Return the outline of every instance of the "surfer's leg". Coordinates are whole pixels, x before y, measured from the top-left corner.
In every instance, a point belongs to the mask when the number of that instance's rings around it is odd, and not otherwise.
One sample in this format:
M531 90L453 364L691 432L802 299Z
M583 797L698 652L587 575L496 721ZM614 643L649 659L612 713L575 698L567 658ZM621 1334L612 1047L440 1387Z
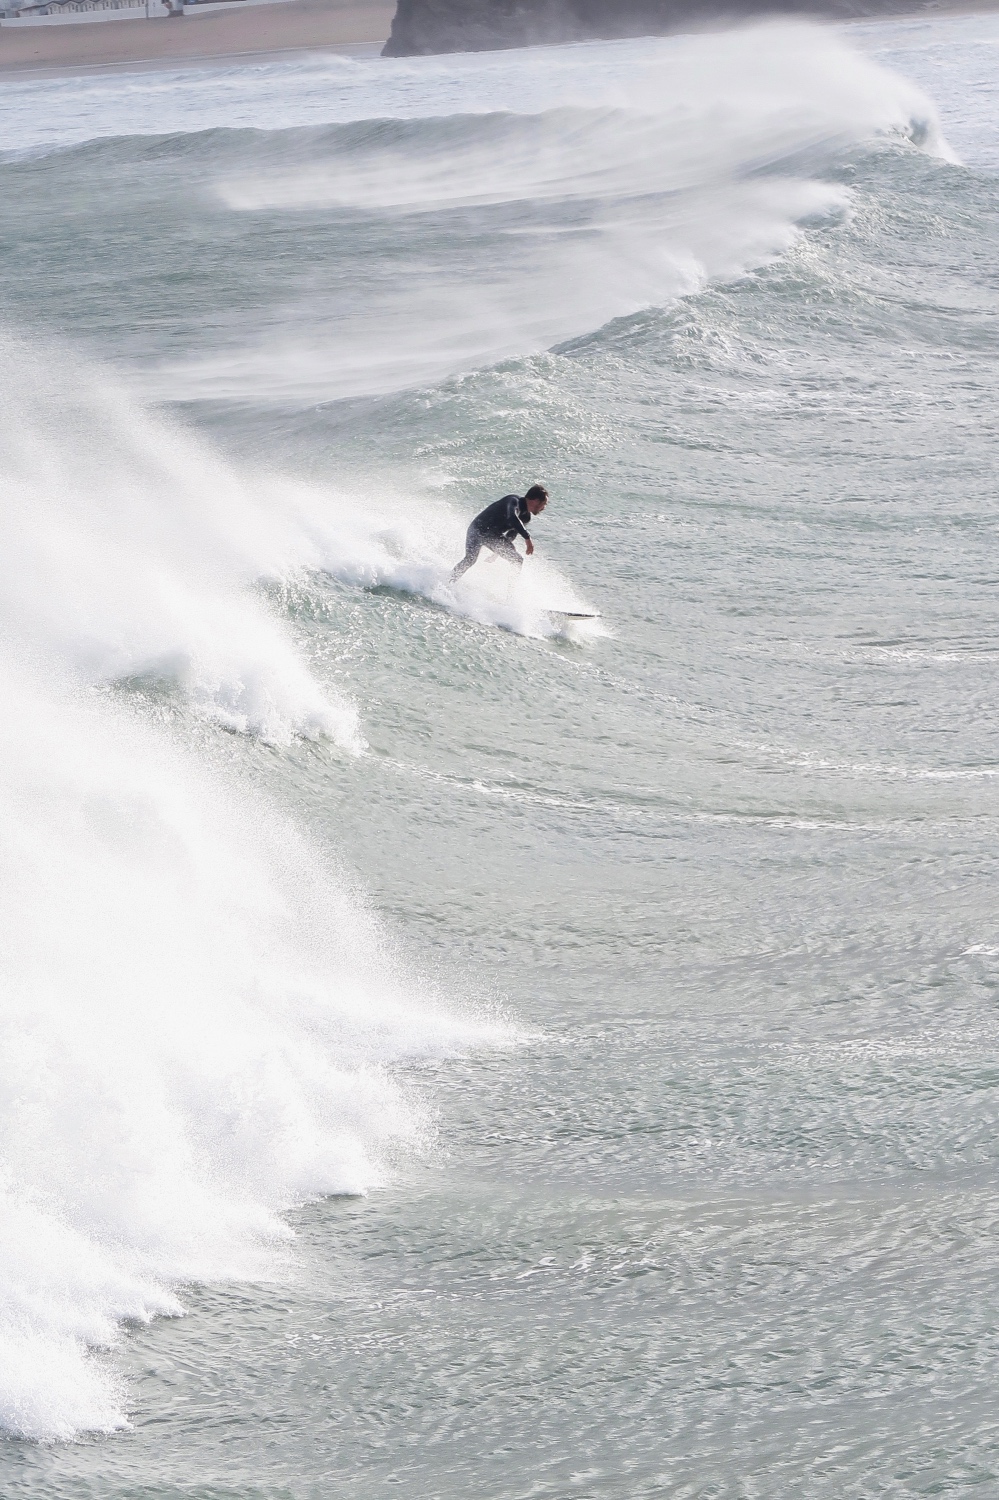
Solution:
M496 555L512 563L518 568L523 566L523 558L513 543L509 538L487 538L484 539L486 546Z
M455 567L450 576L450 581L455 582L474 565L478 558L483 544L483 539L473 526L466 535L466 552L464 557Z

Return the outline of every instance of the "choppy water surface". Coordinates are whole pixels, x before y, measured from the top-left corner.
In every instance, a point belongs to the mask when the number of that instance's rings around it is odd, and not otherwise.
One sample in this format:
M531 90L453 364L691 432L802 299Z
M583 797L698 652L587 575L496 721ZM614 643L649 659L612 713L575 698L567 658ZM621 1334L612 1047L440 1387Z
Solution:
M970 17L832 31L781 25L739 34L404 62L337 59L5 85L0 243L3 507L5 1020L1 1067L0 1491L49 1500L308 1500L329 1494L524 1497L972 1495L996 1487L997 1156L995 462L999 201L999 20ZM497 562L447 586L468 518L492 498L541 478L554 497L516 588ZM562 628L551 608L599 610L597 625Z

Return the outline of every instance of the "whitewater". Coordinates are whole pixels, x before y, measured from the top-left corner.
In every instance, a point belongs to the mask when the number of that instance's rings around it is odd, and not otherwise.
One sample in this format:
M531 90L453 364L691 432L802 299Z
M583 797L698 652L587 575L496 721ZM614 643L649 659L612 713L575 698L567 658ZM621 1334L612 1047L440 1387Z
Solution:
M305 1500L332 1493L515 1497L971 1495L999 1481L995 1422L997 1020L995 602L996 237L999 218L999 18L981 14L831 28L779 21L732 32L427 59L287 58L4 82L0 139L0 608L4 713L0 722L0 1494L49 1500ZM451 584L469 519L494 498L541 481L552 494L521 575L487 560Z

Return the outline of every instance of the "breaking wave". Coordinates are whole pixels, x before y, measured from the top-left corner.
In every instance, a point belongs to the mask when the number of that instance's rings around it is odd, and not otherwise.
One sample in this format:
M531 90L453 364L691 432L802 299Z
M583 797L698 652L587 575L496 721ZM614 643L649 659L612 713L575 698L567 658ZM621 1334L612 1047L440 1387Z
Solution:
M363 706L320 670L261 584L304 585L324 572L352 586L416 592L449 612L528 634L556 634L551 611L586 607L567 579L538 559L512 584L501 565L484 562L455 589L447 581L467 524L438 490L413 501L377 480L326 485L284 471L238 465L145 401L244 403L257 409L397 391L589 333L611 319L672 300L781 254L812 218L849 211L850 195L831 169L842 146L878 136L894 149L947 152L931 106L915 88L854 54L828 31L782 24L730 35L464 59L303 65L289 90L288 67L156 75L142 84L109 77L10 85L10 109L45 106L20 124L15 167L43 189L29 206L62 201L66 178L102 233L109 193L140 242L155 189L165 206L146 247L159 264L181 264L189 249L190 214L214 215L200 288L213 307L244 282L253 289L252 316L178 322L164 339L151 315L139 357L130 285L104 295L100 365L48 337L4 337L0 353L5 418L0 436L0 613L5 639L0 754L0 883L8 931L0 957L4 1048L0 1052L0 1425L21 1437L49 1439L126 1424L128 1400L112 1366L92 1352L114 1344L122 1322L178 1313L185 1280L268 1275L288 1234L281 1211L310 1194L362 1191L382 1178L394 1152L423 1140L426 1121L391 1069L404 1062L503 1040L503 1029L448 1015L394 957L384 932L328 853L246 787L235 786L114 685L162 682L182 711L280 746L304 735L362 753ZM265 236L275 275L260 276L254 230Z

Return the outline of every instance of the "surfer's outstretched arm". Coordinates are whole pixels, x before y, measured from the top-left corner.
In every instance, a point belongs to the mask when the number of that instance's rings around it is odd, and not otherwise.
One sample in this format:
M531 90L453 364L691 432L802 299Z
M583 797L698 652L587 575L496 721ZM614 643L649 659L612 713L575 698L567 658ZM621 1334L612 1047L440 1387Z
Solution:
M532 485L524 497L524 503L532 518L541 514L547 506L548 500L548 491L541 485ZM521 524L518 515L517 523L520 534L526 538L526 555L531 556L534 552L534 544L525 526Z

